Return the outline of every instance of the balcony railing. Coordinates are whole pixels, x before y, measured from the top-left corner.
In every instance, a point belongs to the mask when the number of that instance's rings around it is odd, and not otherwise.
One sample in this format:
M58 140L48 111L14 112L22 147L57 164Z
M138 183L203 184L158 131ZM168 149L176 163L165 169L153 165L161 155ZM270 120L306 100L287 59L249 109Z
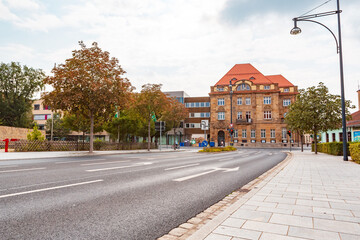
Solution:
M237 125L248 125L252 124L252 119L237 119L236 122Z

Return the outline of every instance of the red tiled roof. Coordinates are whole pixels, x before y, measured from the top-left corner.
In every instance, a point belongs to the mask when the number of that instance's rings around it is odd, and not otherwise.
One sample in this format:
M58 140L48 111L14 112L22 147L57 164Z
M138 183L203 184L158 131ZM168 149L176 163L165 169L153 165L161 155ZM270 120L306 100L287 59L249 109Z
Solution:
M278 83L279 87L287 87L294 86L294 85L281 75L277 75L265 76L254 67L250 64L248 63L246 64L237 64L232 67L215 85L215 86L222 85L229 85L231 79L235 78L239 81L240 80L248 80L254 83L255 84L267 84Z
M360 125L360 110L356 112L352 114L351 113L352 119L349 121L347 121L347 126L349 126Z
M215 86L220 85L229 85L231 79L235 78L238 80L248 80L256 84L271 84L272 82L254 67L250 64L235 64L215 85Z
M269 75L271 76L266 76L268 79L274 83L278 83L278 86L281 87L290 87L295 86L290 82L286 79L286 78L281 75Z

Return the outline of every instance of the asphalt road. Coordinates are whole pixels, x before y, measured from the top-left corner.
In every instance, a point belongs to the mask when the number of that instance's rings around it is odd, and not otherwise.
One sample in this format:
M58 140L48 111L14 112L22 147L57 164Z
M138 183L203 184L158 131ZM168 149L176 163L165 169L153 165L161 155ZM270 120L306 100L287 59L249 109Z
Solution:
M155 239L160 237L230 194L285 159L286 154L278 150L264 149L244 149L236 152L213 154L190 152L179 152L90 156L85 157L0 161L0 239L137 239Z

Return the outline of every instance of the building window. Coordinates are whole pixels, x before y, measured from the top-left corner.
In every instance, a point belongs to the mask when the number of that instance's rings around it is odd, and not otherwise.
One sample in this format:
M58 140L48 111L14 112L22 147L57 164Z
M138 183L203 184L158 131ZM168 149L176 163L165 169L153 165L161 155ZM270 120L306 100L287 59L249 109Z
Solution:
M226 104L225 103L224 98L219 98L218 101L218 106L222 106Z
M263 103L266 104L271 104L271 97L264 97Z
M223 90L224 92L224 88L222 87L217 87L217 90L222 92Z
M245 104L247 105L251 105L251 98L249 97L248 96L245 100Z
M286 117L287 113L286 111L284 114L284 119Z
M190 103L185 103L185 107L187 108L200 107L210 107L210 102L188 102Z
M225 112L218 112L218 120L225 120Z
M234 138L238 138L238 130L234 129Z
M271 111L264 111L264 119L270 119L273 117L271 115Z
M286 128L282 128L282 139L286 139L287 137L287 129Z
M270 86L269 85L265 85L264 88L264 90L270 90Z
M270 136L271 138L275 138L275 129L271 129L270 132Z
M238 112L237 113L237 119L242 119L242 111Z
M38 115L34 115L34 120L46 120L46 115L44 114L36 114Z
M34 104L34 110L40 110L40 104Z
M185 128L189 128L190 126L189 122L188 124L187 122L185 125Z
M38 126L38 130L45 130L45 125L43 124L39 124Z
M246 118L247 122L251 122L249 121L251 118L251 113L252 112L248 111L246 113Z
M334 133L332 133L332 142L336 142L336 134Z
M326 142L329 142L329 135L330 134L326 133Z
M43 110L50 110L50 106L46 105L43 105Z
M205 105L205 107L210 107L210 102L206 102Z
M286 88L285 87L284 92L289 92L289 90L290 89Z
M243 83L239 85L238 84L237 91L239 91L250 90L250 86L247 84Z
M339 133L339 142L342 142L343 140L343 133Z
M283 106L289 106L291 104L291 100L289 99L284 99L283 102Z
M255 138L256 137L256 133L255 129L251 129L251 138Z
M261 129L261 138L265 138L266 136L266 130L265 129Z
M237 98L237 105L242 105L242 98L240 97L241 98Z
M246 138L247 136L247 130L246 129L242 129L242 138Z
M198 107L196 108L200 107L200 102L196 102L195 105L195 107Z

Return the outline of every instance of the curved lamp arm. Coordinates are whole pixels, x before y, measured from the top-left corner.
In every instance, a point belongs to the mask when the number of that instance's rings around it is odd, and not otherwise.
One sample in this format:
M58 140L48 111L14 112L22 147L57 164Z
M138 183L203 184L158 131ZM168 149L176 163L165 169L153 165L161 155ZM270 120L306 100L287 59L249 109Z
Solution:
M304 21L316 23L324 27L331 33L335 40L337 49L337 53L339 53L339 46L338 41L335 34L331 31L332 30L328 28L328 27L321 23L313 20L303 19L297 20L299 19L294 18L296 19L292 19L294 20L295 27L297 27L296 22L300 21Z

